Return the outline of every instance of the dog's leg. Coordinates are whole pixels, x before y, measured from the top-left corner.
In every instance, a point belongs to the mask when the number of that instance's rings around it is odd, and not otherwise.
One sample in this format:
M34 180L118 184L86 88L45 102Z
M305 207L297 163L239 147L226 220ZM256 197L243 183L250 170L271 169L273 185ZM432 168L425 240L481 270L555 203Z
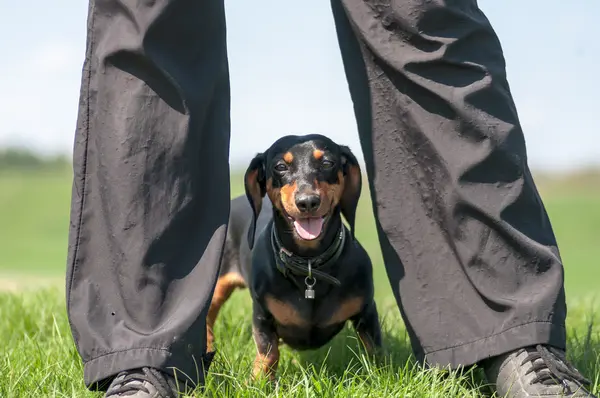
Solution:
M380 327L378 314L375 302L373 301L368 305L357 315L351 318L352 323L361 341L369 355L377 354L382 346L381 329Z
M214 335L213 328L220 309L224 303L228 300L231 295L236 288L246 286L241 275L231 272L233 273L228 273L219 277L213 295L206 319L207 339L207 352L212 352L214 349Z
M271 381L275 381L275 376L279 359L279 340L272 321L255 303L253 310L253 336L257 351L253 369L253 376L256 380L261 375L266 375Z

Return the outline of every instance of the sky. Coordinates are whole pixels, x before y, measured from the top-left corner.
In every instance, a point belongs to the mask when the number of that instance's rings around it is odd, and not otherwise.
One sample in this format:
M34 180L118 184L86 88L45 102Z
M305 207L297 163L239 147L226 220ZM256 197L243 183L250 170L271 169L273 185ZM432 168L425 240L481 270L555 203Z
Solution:
M362 158L352 106L341 61L329 2L324 0L304 0L300 2L226 0L232 100L231 164L241 165L280 136L287 134L321 133L349 146ZM600 24L594 22L600 14L600 0L479 0L479 5L489 18L501 41L507 63L508 78L524 130L531 168L559 171L600 164L600 111L597 96L600 91ZM75 127L82 65L85 51L87 4L86 0L16 1L0 1L0 146L19 145L47 154L71 152Z

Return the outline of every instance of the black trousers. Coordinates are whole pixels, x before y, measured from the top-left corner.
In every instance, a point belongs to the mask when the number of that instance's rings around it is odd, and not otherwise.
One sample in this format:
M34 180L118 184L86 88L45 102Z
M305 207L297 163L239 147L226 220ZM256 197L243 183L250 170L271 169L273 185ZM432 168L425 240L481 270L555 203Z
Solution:
M331 0L340 44L366 163L378 231L387 271L417 357L434 366L465 366L536 342L565 348L563 269L551 225L528 168L525 142L507 81L502 48L491 25L473 0ZM127 369L146 366L166 369L174 366L201 383L200 365L205 355L205 318L219 268L229 209L229 185L230 95L223 0L159 0L148 2L129 0L91 0L74 156L74 175L67 278L67 306L74 339L85 366L85 383L89 386Z

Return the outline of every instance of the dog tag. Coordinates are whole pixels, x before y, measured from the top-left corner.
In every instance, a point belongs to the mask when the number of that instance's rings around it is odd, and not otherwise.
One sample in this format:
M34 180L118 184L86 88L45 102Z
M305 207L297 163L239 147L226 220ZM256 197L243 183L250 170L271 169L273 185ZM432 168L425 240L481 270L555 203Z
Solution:
M313 288L316 283L316 280L311 276L307 276L305 279L306 290L305 291L305 299L314 299L315 297L315 292ZM308 282L312 280L312 283Z
M305 298L308 299L314 299L315 297L315 292L312 287L308 287L305 291Z

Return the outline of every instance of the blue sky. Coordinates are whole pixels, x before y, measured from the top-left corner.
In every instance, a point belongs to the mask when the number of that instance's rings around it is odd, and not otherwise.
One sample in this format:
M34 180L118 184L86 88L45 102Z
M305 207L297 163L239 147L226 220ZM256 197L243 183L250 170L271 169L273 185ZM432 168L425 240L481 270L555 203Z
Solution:
M360 152L351 103L338 49L328 0L305 0L301 2L226 0L232 91L232 131L231 164L242 163L283 134L317 132L324 133ZM538 169L564 170L600 162L600 113L597 95L600 91L600 25L595 20L600 14L600 0L479 0L479 4L493 24L503 45L508 66L508 77L525 131L531 167ZM71 152L76 118L81 68L84 54L87 0L30 1L0 1L0 145L24 145L43 152Z

